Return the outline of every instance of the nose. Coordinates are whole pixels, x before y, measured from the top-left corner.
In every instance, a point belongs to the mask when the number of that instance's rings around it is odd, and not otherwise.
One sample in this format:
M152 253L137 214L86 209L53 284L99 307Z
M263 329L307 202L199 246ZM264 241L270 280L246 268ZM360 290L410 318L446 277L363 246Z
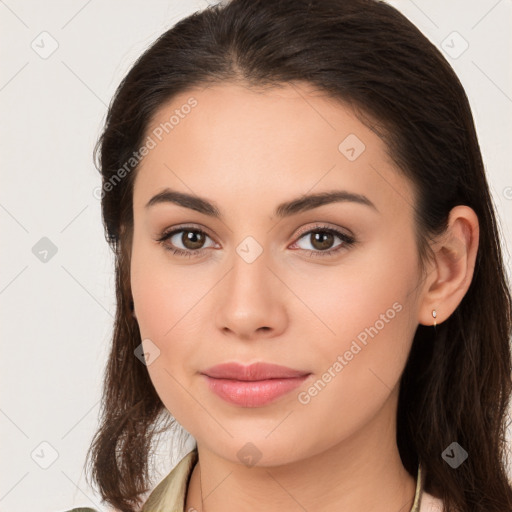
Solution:
M256 260L249 263L237 254L234 255L232 268L225 277L221 285L216 288L214 301L216 305L216 325L226 335L245 340L252 340L260 338L270 338L280 335L286 328L288 317L285 301L287 296L286 287L273 270L268 265L268 261L263 252Z

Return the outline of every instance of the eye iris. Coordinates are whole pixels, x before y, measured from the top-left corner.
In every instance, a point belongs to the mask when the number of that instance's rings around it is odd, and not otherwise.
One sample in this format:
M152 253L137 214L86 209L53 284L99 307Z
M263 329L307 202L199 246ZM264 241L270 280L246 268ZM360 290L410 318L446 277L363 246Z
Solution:
M326 232L317 232L312 234L312 244L316 249L321 250L329 249L332 245L334 236L332 233Z
M194 250L200 249L203 243L204 245L204 234L199 232L193 231L184 231L182 237L182 243L187 249ZM189 246L191 242L192 246Z

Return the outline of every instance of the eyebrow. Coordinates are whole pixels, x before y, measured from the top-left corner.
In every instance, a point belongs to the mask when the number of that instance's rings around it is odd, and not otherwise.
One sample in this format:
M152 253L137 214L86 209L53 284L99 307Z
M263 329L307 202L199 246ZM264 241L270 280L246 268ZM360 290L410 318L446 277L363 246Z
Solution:
M277 217L282 218L287 217L325 205L338 202L350 202L367 206L378 212L377 208L366 196L342 190L334 190L309 195L305 195L278 205L274 213ZM205 215L221 219L222 215L219 209L211 202L206 199L193 195L173 190L166 188L151 198L144 207L147 208L157 204L166 203L173 203L182 207L191 209L199 212Z

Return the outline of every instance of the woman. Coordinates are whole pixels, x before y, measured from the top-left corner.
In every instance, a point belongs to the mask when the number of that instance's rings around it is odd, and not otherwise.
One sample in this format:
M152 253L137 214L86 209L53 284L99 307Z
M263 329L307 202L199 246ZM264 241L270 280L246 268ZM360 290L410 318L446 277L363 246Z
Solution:
M511 391L511 297L504 270L496 221L468 99L458 78L437 49L399 11L376 0L276 0L234 0L189 16L159 38L138 60L116 91L98 147L103 181L102 208L107 238L116 255L117 310L112 349L106 373L102 421L89 454L93 478L104 500L123 512L264 510L484 512L512 510L512 489L506 473L505 423ZM149 458L155 437L177 423L193 436L197 445L149 495Z

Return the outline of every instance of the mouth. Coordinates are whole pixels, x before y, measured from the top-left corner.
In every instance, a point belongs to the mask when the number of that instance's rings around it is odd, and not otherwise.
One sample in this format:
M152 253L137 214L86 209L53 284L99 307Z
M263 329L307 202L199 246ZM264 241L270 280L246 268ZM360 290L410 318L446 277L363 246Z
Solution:
M228 403L244 407L260 407L271 403L299 386L308 378L311 373L278 365L266 363L257 363L247 366L236 363L227 363L218 365L201 372L207 383L210 390Z

